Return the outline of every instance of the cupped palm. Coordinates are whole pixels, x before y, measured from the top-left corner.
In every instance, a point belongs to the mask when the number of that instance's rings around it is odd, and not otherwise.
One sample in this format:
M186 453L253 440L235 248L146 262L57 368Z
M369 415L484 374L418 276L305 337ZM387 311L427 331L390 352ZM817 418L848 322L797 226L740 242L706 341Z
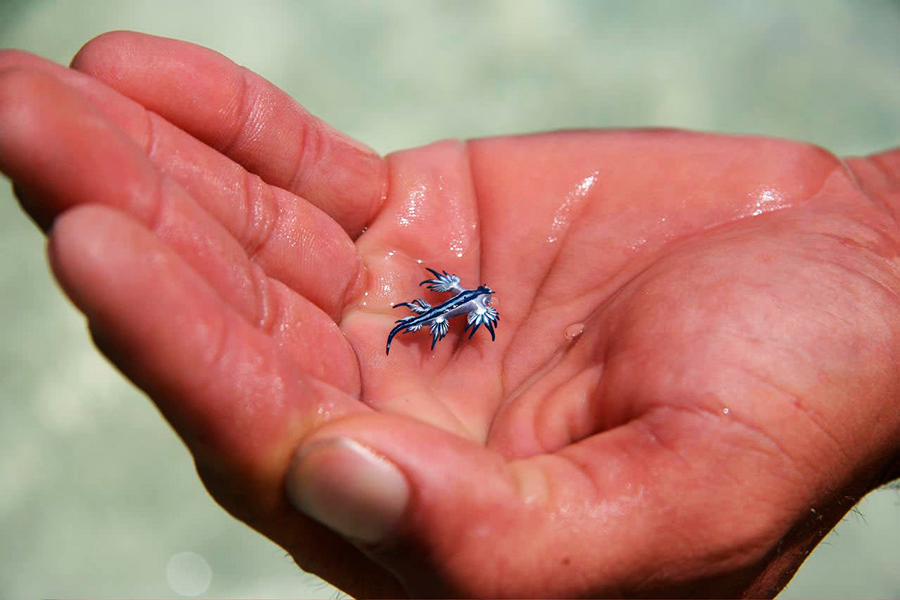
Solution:
M897 152L843 163L817 147L779 140L659 131L584 131L442 143L380 157L331 130L262 80L203 48L121 32L95 41L75 58L77 73L19 53L5 53L0 91L0 167L12 178L29 213L52 230L51 258L57 277L88 318L100 348L156 402L191 448L204 481L222 505L287 548L299 563L357 595L723 595L776 592L853 500L883 481L896 463L898 318ZM283 481L297 448L327 437L351 438L399 467L410 486L409 506L387 539L374 543L347 540L291 508ZM433 304L440 296L417 287L428 267L456 273L467 287L489 284L502 319L495 342L483 331L469 339L460 318L433 351L426 331L398 336L386 356L385 338L401 312L392 305L423 295Z

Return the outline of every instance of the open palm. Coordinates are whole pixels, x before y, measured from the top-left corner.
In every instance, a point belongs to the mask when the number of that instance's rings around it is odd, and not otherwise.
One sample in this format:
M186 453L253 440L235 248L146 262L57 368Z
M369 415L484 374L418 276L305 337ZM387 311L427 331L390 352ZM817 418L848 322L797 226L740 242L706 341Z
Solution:
M23 53L0 54L0 168L12 178L25 207L44 228L53 223L50 260L62 285L87 316L99 347L154 400L191 449L204 482L222 505L288 549L300 565L356 595L773 595L856 499L897 472L898 429L896 358L900 352L900 237L894 215L900 159L896 152L843 163L821 149L792 142L668 131L576 132L440 143L391 155L384 160L321 123L272 86L208 50L169 40L123 33L100 37L80 52L71 71ZM409 313L391 306L421 296L433 304L442 297L418 287L428 267L458 274L466 287L489 284L502 320L494 343L484 330L468 340L460 318L433 350L427 330L396 337L389 356L384 345L394 320Z

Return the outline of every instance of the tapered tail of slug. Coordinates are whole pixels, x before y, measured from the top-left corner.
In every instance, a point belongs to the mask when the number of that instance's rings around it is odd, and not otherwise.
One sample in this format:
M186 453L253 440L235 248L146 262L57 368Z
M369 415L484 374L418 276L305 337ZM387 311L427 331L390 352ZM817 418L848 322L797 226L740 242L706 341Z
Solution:
M388 336L386 344L386 355L389 355L392 340L395 336L397 334L404 329L404 324L399 324L392 329Z
M415 317L406 317L397 321L397 325L391 330L387 339L386 348L386 355L389 355L392 340L399 332L407 333L411 331L415 331L419 329L420 325L415 325L411 326L410 323Z

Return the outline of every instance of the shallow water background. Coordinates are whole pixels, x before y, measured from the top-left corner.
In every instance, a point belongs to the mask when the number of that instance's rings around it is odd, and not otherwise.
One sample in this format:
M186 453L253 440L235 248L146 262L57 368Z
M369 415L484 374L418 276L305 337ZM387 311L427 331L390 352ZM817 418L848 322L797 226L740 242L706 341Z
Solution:
M190 40L213 48L275 82L334 125L384 153L446 137L470 137L574 127L669 126L796 138L818 143L839 154L866 153L900 143L900 2L884 0L611 2L491 1L338 1L324 2L173 0L0 0L0 46L26 49L65 63L88 38L111 29L131 29ZM0 186L0 404L0 597L335 597L335 589L298 570L283 551L226 515L205 493L181 444L152 406L91 347L82 319L57 290L46 269L42 237L18 209L7 185ZM900 491L883 490L870 495L816 550L781 598L900 598Z

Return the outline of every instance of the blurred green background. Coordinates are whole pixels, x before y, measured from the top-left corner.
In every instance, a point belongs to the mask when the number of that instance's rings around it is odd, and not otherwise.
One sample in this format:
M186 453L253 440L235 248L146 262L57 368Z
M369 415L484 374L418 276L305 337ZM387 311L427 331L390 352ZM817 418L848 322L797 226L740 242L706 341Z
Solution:
M384 153L446 137L468 137L572 127L667 126L790 137L816 142L840 154L865 153L900 144L900 2L885 0L578 2L516 0L481 2L348 1L296 2L282 1L86 0L0 0L0 47L23 48L64 63L87 39L110 29L131 29L189 40L214 48L276 83L331 123ZM17 207L9 188L0 189L0 307L4 341L0 350L0 597L250 597L334 597L335 590L297 569L284 552L226 515L205 493L182 446L151 405L91 348L83 320L58 291L46 269L42 237ZM900 492L883 489L869 496L818 548L781 597L900 597Z

